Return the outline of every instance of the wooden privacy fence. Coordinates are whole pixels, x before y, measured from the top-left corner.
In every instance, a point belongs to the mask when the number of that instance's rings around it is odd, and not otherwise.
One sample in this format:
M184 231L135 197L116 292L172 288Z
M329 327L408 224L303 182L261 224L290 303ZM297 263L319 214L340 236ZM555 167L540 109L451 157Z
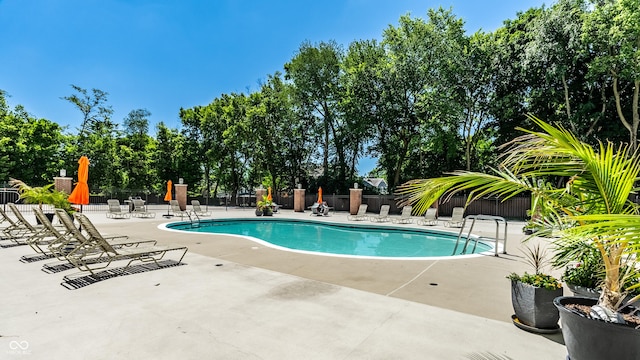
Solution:
M466 209L465 215L489 215L515 219L524 219L528 218L527 212L531 206L531 196L521 196L519 197L514 197L504 201L496 198L486 198L474 201ZM363 195L362 199L362 203L368 205L368 212L373 213L378 213L382 205L390 205L390 214L400 214L402 209L397 206L397 199L392 195ZM350 199L349 195L334 195L328 194L323 196L323 200L336 211L349 211L349 203ZM454 196L447 202L438 204L438 212L439 216L451 216L453 207L464 207L467 197L465 196ZM276 202L285 209L293 209L293 196L276 199ZM317 201L317 194L305 194L305 208L307 209Z

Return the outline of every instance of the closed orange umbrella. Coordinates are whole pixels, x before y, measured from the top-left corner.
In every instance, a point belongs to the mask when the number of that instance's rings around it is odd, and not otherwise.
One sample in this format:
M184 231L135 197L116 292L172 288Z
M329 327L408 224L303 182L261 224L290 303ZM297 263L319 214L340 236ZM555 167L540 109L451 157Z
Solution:
M318 198L317 203L321 204L323 202L322 199L322 189L323 188L319 187L318 192Z
M86 156L82 156L78 161L79 165L78 172L78 181L74 189L70 195L68 199L71 203L80 205L89 204L88 174L89 161Z
M165 201L169 201L169 203L172 199L172 180L168 180L167 183L167 191L164 198ZM162 216L169 218L167 217L171 217L170 212L169 214L170 205L168 208L167 214Z
M271 187L268 187L268 191L267 200L272 201L272 198Z
M167 190L166 194L164 198L165 201L168 201L172 200L172 180L168 180L167 185Z

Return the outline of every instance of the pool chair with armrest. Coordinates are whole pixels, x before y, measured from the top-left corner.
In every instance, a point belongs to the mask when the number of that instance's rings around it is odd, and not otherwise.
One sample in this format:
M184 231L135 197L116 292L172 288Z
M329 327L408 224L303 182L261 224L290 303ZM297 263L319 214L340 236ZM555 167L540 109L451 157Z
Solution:
M193 213L201 217L211 216L211 212L203 210L201 207L199 200L193 200L191 201Z
M106 213L106 217L109 218L117 219L130 218L130 213L126 212L122 212L122 211L119 200L117 199L108 199L107 202L108 208L108 212Z
M173 216L180 216L181 220L182 220L184 216L186 216L191 219L191 211L187 210L183 210L181 209L178 201L176 200L170 200L170 205Z
M112 262L122 260L128 260L127 264L122 269L128 268L134 261L139 261L143 263L148 263L152 262L159 266L158 261L162 260L168 252L177 251L180 257L178 258L177 265L181 262L189 248L182 246L164 247L149 245L135 247L117 248L111 245L99 232L88 218L83 213L74 213L75 217L87 233L87 242L80 247L76 248L67 255L67 259L78 269L82 271L87 271L94 275L95 270L107 268ZM99 253L98 257L103 260L99 263L95 261L95 257L91 256L87 257L87 253L92 254Z
M396 217L392 219L393 224L394 223L401 224L406 224L414 222L413 221L412 214L412 206L404 206L401 213L400 217Z
M366 212L368 207L368 204L361 204L358 209L357 213L354 215L348 215L348 220L359 221L366 220L367 216Z
M372 215L368 217L369 221L376 222L387 222L391 220L389 216L390 205L382 205L380 209L380 213L377 215Z
M437 208L428 208L423 218L419 219L416 224L430 226L437 225Z
M464 220L464 208L462 207L454 207L452 211L452 215L450 220L445 222L445 226L450 227L461 227Z

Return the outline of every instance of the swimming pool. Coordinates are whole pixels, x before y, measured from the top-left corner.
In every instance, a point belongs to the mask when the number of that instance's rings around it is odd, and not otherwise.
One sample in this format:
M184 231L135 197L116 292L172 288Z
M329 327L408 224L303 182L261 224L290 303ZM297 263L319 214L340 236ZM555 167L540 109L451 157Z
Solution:
M201 221L199 227L193 227L189 222L165 223L164 228L169 230L242 236L271 247L292 251L337 256L397 259L428 259L435 258L469 256L474 244L470 242L465 256L461 254L464 246L465 238L461 239L455 256L451 256L457 239L457 233L440 232L434 230L407 228L397 228L386 226L343 224L291 219L248 219L226 219ZM494 249L490 244L479 241L475 251L475 255Z

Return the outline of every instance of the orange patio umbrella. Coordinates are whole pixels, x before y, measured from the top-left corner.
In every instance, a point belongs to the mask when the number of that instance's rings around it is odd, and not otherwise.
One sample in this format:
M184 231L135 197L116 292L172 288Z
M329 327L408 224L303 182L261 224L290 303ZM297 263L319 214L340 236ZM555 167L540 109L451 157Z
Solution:
M271 187L268 187L268 191L267 200L272 201L272 198Z
M318 198L317 203L321 204L323 202L322 199L322 189L323 188L319 187L318 192Z
M168 180L167 185L167 190L166 194L164 198L165 201L168 201L172 200L172 180Z
M70 203L81 205L81 209L83 204L89 204L89 190L87 180L88 182L88 173L89 161L86 156L82 156L78 161L79 165L78 172L78 181L75 187L71 193L68 199Z
M164 200L170 202L172 199L172 180L168 180L167 183L167 191L165 195ZM170 207L169 205L166 215L162 215L165 217L169 217L171 216L169 212Z

